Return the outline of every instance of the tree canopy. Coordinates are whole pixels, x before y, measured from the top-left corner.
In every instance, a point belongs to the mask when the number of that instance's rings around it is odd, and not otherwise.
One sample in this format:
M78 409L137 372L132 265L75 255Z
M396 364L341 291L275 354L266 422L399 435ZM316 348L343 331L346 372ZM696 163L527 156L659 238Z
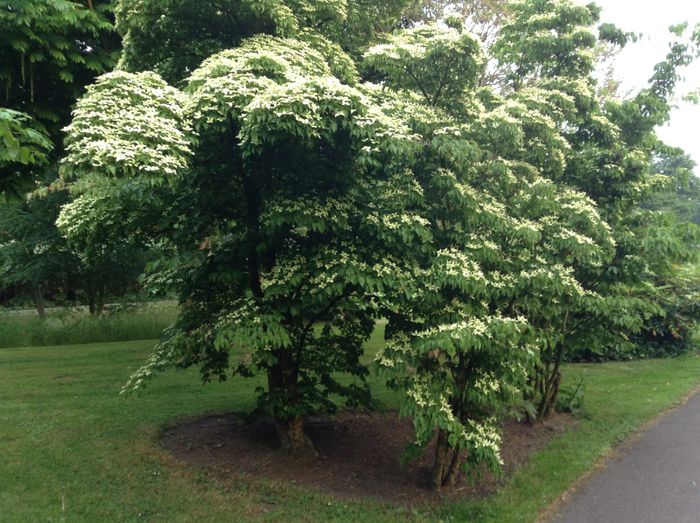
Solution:
M366 52L367 65L384 73L384 82L414 104L403 109L423 146L412 169L423 192L423 213L433 232L423 254L413 260L414 269L401 287L412 292L388 313L390 342L377 361L407 395L403 412L413 417L419 449L428 445L437 427L439 435L432 480L437 488L454 482L463 461L476 470L483 463L498 471L500 463L499 415L518 399L537 360L540 347L554 347L570 316L589 307L600 298L577 280L587 271L598 271L612 255L613 245L609 230L590 199L581 193L556 184L542 175L564 172L567 145L550 113L557 113L557 99L548 101L543 91L531 90L503 96L488 88L478 88L484 62L476 39L455 29L428 26L406 31Z

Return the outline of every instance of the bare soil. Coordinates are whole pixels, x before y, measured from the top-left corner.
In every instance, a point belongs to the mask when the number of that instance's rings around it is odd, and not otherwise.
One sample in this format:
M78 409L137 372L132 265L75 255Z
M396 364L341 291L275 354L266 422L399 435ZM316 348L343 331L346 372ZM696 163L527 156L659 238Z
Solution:
M410 506L434 503L447 496L481 498L492 494L502 481L485 472L478 481L460 480L454 488L437 495L428 487L429 471L433 455L432 444L421 458L402 465L400 459L405 448L412 441L413 429L410 420L400 419L396 412L377 414L349 411L332 416L318 416L306 420L306 430L320 456L315 459L295 459L278 450L279 442L273 426L267 422L244 423L233 414L207 416L184 422L163 432L161 442L177 459L193 466L206 468L222 477L278 480L290 482L328 492L345 499L372 499ZM576 424L576 420L569 415L555 414L544 424L531 425L511 420L505 422L503 452L505 478L527 461L530 455L546 446L550 439Z

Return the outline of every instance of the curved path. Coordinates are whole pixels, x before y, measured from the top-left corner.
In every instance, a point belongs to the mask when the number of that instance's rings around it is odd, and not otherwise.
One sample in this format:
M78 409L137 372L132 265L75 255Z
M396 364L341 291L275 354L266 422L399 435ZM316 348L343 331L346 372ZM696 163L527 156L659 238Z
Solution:
M557 523L700 523L700 394L696 394L684 405L670 412L634 442L620 458L614 458L609 461L603 471L593 476L559 508L559 513L552 520Z

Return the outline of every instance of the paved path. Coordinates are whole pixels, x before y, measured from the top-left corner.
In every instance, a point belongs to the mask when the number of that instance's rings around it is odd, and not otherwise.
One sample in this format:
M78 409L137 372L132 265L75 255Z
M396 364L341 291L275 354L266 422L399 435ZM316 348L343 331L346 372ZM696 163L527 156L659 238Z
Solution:
M631 445L621 458L611 460L603 471L594 476L561 507L558 516L553 519L557 523L700 523L700 394L696 394L687 404L669 413Z

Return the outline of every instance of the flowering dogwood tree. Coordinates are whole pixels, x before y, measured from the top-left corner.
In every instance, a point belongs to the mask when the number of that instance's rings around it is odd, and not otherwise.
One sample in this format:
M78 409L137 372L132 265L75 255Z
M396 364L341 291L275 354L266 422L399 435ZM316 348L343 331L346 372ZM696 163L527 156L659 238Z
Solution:
M128 387L138 387L152 374L166 365L199 365L205 379L266 372L267 388L258 392L258 409L274 417L283 447L295 453L314 451L302 428L305 414L334 407L329 395L344 395L351 404L368 404L370 396L364 380L367 370L360 362L363 343L372 332L378 311L377 297L396 280L403 250L421 245L428 232L424 219L409 210L412 179L405 166L416 146L412 132L383 106L379 90L363 85L343 53L326 41L320 51L298 40L259 35L243 41L239 47L211 56L191 75L183 91L170 86L155 73L116 72L103 76L78 104L68 134L64 174L79 197L64 208L59 222L69 238L92 233L96 225L136 239L164 242L174 256L156 277L179 290L183 314L168 332L149 363L132 377ZM355 380L340 382L335 373L354 375Z
M537 418L546 416L555 404L560 378L559 363L566 354L584 350L594 354L610 350L624 354L633 348L629 338L639 331L653 314L663 314L656 300L647 300L648 289L658 279L675 271L675 264L693 257L698 232L684 225L679 226L661 213L644 209L642 202L666 183L651 167L651 159L663 147L654 129L668 120L673 94L680 70L698 55L699 30L689 35L685 25L672 28L675 33L666 58L655 67L647 88L628 98L599 99L594 72L596 45L624 45L629 37L609 24L602 24L596 32L601 10L594 4L580 5L568 0L532 0L512 3L510 16L493 48L494 54L507 74L504 91L518 97L535 88L562 102L557 112L546 111L568 145L564 152L565 167L560 173L544 173L548 178L585 192L597 205L601 215L610 226L615 245L614 255L607 264L577 272L579 279L585 287L596 292L600 298L570 317L559 333L558 341L545 352L534 378L536 385Z
M416 431L415 444L408 450L420 450L431 442L438 429L432 483L437 488L453 483L464 466L471 471L485 465L496 472L500 466L500 415L521 398L541 350L555 345L570 316L599 297L579 283L579 271L601 266L611 257L613 245L608 227L600 217L593 202L582 193L560 186L547 178L563 174L568 145L548 113L560 111L559 105L572 102L565 95L534 90L503 97L478 84L485 65L476 39L455 28L427 26L397 34L367 52L365 66L406 101L401 114L410 115L412 130L422 138L414 169L423 197L421 211L431 227L430 242L415 257L415 268L402 287L412 289L388 314L390 342L377 358L378 365L406 395L402 413L412 417Z

